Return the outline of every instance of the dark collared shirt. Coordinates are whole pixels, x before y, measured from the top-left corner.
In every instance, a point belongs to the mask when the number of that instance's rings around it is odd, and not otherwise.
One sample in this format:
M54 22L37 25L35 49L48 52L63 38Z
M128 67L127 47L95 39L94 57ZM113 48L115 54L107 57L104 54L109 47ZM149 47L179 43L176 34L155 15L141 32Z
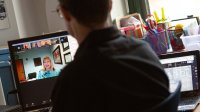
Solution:
M124 37L116 28L112 27L104 29L91 32L79 47L75 56L74 61L69 64L61 73L58 79L52 95L53 107L53 111L58 112L114 112L118 111L125 112L139 112L147 109L159 103L169 95L168 89L169 85L168 79L156 55L149 46L149 45L142 41Z

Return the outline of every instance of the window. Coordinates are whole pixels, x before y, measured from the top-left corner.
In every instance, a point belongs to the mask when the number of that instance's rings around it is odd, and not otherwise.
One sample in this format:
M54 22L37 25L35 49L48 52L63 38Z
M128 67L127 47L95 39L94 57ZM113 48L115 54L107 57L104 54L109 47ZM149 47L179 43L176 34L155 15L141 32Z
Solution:
M165 16L170 19L172 20L176 19L185 18L189 15L200 16L200 10L199 3L200 5L200 0L149 0L150 10L153 15L154 10L155 11L157 11L159 17L161 18L161 7L164 7L165 11Z

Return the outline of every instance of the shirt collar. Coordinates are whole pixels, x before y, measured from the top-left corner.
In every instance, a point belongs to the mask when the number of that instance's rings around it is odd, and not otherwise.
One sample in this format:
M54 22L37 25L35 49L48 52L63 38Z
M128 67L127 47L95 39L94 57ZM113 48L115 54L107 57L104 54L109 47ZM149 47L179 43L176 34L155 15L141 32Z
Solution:
M121 35L120 31L115 27L111 27L102 29L98 30L95 30L89 33L89 34L81 44L80 44L75 56L75 58L79 57L82 53L83 55L83 52L89 48L90 48L100 45L100 44L110 40L112 40L116 38Z

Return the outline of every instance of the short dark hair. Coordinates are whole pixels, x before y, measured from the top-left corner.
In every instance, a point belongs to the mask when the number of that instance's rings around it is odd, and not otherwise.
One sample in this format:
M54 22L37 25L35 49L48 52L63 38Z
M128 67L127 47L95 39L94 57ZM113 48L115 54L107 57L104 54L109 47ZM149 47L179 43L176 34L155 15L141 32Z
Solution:
M109 0L59 0L61 6L67 9L77 20L79 22L84 25L89 26L91 26L105 22L109 13Z

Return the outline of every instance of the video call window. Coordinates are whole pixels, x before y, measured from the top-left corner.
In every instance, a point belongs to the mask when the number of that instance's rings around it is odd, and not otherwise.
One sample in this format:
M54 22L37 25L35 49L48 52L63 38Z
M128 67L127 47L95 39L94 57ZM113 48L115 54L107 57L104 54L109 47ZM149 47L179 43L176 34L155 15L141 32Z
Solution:
M13 45L13 47L15 51L14 55L15 57L15 63L17 68L18 78L20 82L20 83L43 79L48 78L54 77L58 76L63 67L72 61L71 54L69 48L69 44L67 36L63 36L65 37L60 37L45 39L18 44L17 45Z

